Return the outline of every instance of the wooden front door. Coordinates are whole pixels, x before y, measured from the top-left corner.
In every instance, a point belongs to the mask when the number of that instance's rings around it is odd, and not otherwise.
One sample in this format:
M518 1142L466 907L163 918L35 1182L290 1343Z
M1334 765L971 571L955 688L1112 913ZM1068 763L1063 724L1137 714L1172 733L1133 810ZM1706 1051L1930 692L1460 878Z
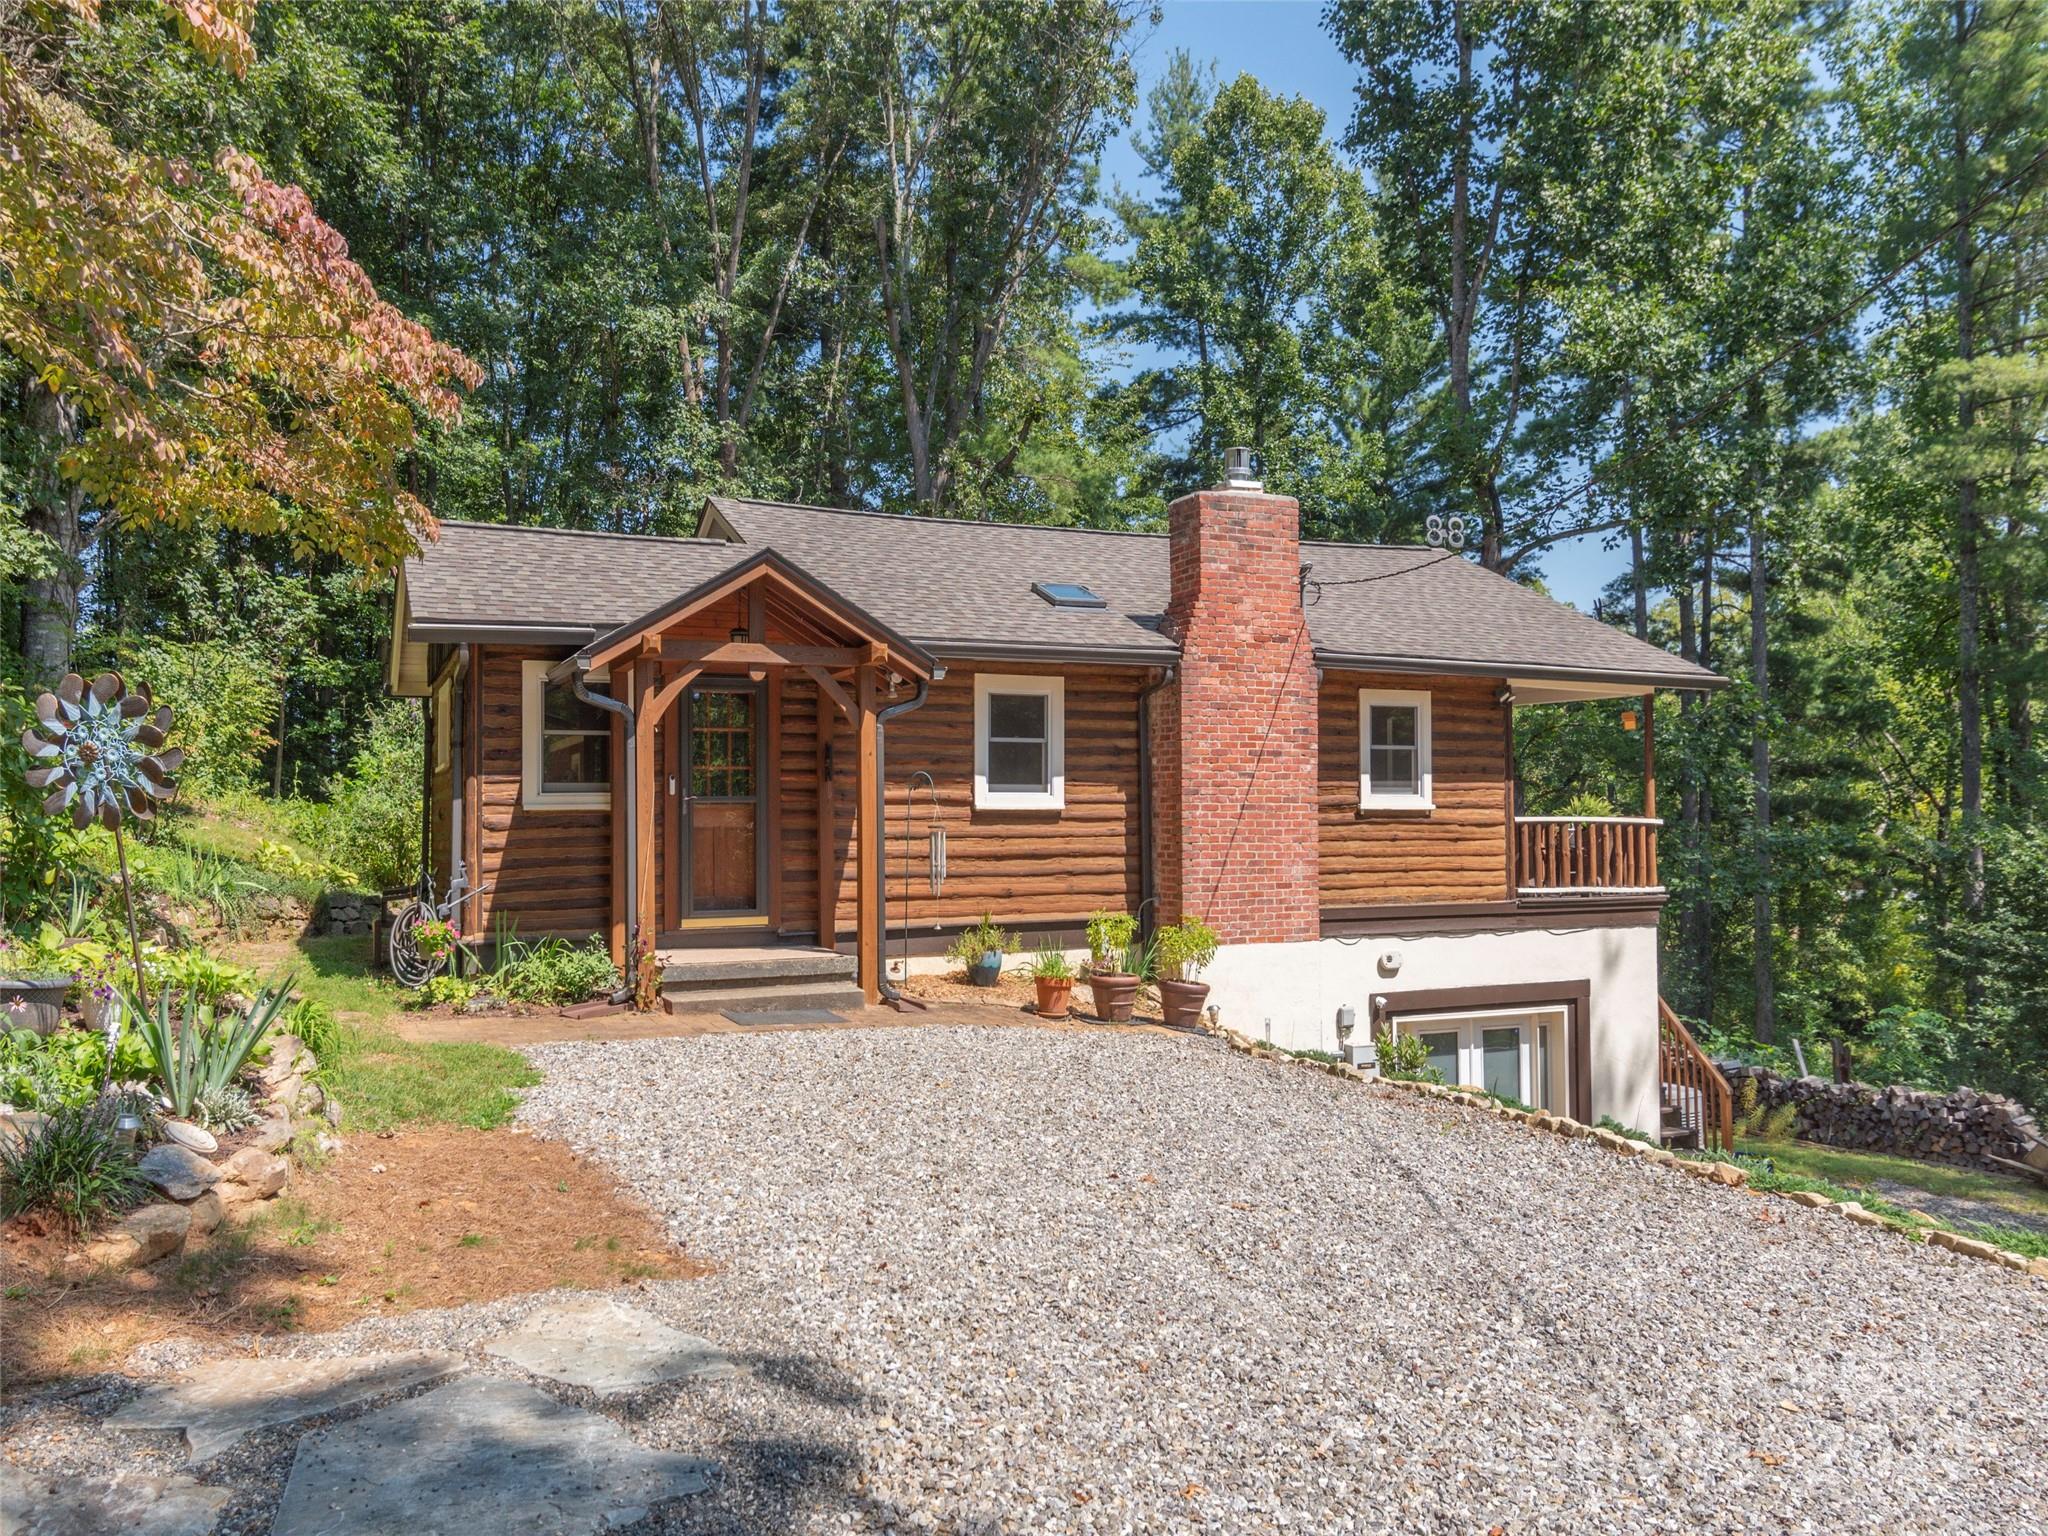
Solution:
M686 918L710 918L761 915L765 850L761 810L765 788L761 762L762 690L754 684L708 684L688 690L684 712L687 726L686 797L682 828Z

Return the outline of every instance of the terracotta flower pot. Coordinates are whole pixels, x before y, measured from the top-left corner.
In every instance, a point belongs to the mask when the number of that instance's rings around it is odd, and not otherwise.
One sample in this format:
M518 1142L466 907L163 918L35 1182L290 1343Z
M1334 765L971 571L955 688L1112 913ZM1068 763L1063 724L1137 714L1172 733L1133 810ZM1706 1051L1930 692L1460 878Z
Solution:
M1164 1021L1168 1026L1198 1028L1202 1019L1203 1006L1210 990L1207 983L1170 980L1163 980L1158 983Z
M1133 1015L1139 984L1137 976L1117 973L1095 973L1089 977L1095 1016L1106 1022L1128 1022Z
M1073 983L1071 978L1042 978L1035 978L1037 1006L1036 1011L1042 1017L1050 1019L1063 1019L1068 1017Z

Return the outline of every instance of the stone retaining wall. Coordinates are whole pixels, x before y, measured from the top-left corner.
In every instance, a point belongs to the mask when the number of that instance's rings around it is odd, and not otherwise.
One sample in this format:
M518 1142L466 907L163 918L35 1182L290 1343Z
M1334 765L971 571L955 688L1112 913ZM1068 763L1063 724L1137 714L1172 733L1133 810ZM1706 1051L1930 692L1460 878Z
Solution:
M1791 1133L1802 1139L1847 1149L1887 1152L2003 1171L1992 1158L2048 1168L2048 1145L2035 1121L2016 1100L1963 1087L1943 1094L1897 1086L1879 1087L1862 1083L1838 1084L1816 1076L1791 1079L1759 1066L1725 1063L1720 1064L1740 1107L1748 1093L1743 1084L1754 1081L1757 1106L1767 1112L1791 1105L1798 1115Z
M367 935L384 912L383 898L377 894L332 889L323 893L306 931L313 936L344 936L357 937Z

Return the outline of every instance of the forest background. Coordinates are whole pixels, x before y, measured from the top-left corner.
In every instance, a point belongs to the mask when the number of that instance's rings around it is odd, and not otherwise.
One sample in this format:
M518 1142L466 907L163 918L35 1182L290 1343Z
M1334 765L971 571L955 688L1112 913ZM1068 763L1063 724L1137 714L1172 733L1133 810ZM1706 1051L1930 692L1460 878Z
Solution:
M71 669L117 666L177 705L194 762L187 797L295 827L348 880L407 883L417 851L417 706L380 696L392 567L438 517L687 533L706 494L732 493L962 517L1151 529L1175 493L1215 480L1225 445L1249 443L1312 537L1417 542L1430 516L1464 518L1472 558L1537 585L1561 543L1600 538L1617 562L1598 616L1730 676L1724 693L1660 701L1665 992L1723 1048L1757 1055L1844 1038L1883 1076L2002 1089L2048 1104L2048 844L2040 731L2048 453L2048 7L2034 0L1332 0L1321 36L1356 75L1346 114L1175 53L1140 87L1134 54L1159 14L1106 0L266 0L0 0L0 711L11 753L33 688ZM1517 759L1529 812L1635 810L1641 749L1612 704L1520 711ZM0 924L32 923L60 901L74 836L36 816L1 760ZM1133 187L1103 177L1104 148L1125 132L1145 171Z

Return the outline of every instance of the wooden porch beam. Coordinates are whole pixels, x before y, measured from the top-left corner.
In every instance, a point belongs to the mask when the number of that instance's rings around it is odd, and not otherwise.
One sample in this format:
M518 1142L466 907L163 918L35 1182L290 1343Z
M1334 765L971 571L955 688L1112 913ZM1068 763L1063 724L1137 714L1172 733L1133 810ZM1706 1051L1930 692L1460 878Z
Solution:
M823 666L809 665L804 668L819 688L822 696L829 698L847 719L853 720L857 713L855 703L842 686Z
M756 666L851 667L863 660L863 652L857 648L817 646L797 646L749 642L714 642L669 640L661 643L661 654L665 660L686 662L706 666L752 667Z
M1647 692L1642 697L1643 727L1643 817L1653 818L1657 817L1655 770L1655 693Z

